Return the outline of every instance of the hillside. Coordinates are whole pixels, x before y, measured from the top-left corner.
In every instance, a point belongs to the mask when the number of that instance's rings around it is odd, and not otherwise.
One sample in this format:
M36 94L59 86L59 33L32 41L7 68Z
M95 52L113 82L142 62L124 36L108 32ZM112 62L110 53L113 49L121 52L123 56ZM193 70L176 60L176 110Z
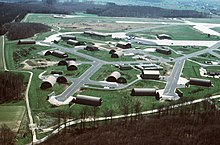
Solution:
M209 112L205 113L199 113L196 115L185 115L177 116L169 115L164 117L151 119L146 118L146 119L130 122L132 121L127 121L128 123L122 122L110 125L100 127L94 130L88 131L81 133L74 131L59 135L54 136L47 141L40 145L215 145L220 144L220 138L216 137L220 134L220 116L219 112Z

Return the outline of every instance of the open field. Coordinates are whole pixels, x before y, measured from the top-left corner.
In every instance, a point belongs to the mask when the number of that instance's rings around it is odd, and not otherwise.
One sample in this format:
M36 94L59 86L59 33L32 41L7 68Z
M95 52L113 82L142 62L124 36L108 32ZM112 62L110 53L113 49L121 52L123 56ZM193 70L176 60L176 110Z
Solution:
M220 39L215 36L211 36L210 38L205 34L203 34L198 31L197 31L190 26L174 26L170 27L166 27L157 29L148 30L148 31L141 32L143 35L143 33L145 34L157 36L155 35L159 34L167 34L171 36L173 40L218 40Z
M92 80L99 81L104 81L112 72L116 71L120 72L122 76L126 78L127 82L129 83L137 79L137 74L138 76L141 72L134 69L130 70L121 70L118 68L117 68L113 65L105 65L101 67L100 70L95 73L91 78Z
M40 22L52 26L56 25L56 26L60 27L74 31L81 30L91 30L89 29L105 32L112 32L127 31L125 30L144 28L149 27L147 28L155 27L155 24L135 24L129 23L131 24L116 23L116 21L126 21L145 22L175 22L180 23L182 22L172 20L170 19L166 19L160 18L162 19L140 18L126 18L122 17L118 18L111 17L99 17L95 15L89 15L81 13L77 13L79 14L74 15L73 14L71 18L54 18L53 15L47 14L29 14L29 16L26 21L27 22Z
M0 106L0 126L1 124L5 124L9 127L14 131L17 131L18 130L22 119L25 111L25 107L23 106Z

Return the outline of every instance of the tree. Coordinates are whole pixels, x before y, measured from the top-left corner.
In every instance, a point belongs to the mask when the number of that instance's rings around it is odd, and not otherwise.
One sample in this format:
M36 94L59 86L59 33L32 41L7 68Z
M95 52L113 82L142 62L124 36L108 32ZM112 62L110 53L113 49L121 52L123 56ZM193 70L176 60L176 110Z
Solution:
M99 107L95 106L93 108L93 121L94 119L93 123L94 127L96 126L96 122L97 112L99 111Z
M134 110L137 117L138 119L143 106L140 100L136 100L134 104Z
M11 145L15 144L15 133L13 133L13 132L7 125L3 124L2 126L1 124L0 131L0 144L3 145Z

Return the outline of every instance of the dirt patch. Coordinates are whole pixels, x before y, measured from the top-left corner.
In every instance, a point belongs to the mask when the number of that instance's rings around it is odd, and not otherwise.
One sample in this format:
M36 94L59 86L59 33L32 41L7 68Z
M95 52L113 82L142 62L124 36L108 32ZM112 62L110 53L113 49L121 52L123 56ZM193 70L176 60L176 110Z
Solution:
M34 68L40 68L44 67L42 68L46 67L44 68L55 65L59 62L53 61L49 61L45 59L28 59L24 61L20 64L23 64L24 65L22 69L29 70L33 69Z

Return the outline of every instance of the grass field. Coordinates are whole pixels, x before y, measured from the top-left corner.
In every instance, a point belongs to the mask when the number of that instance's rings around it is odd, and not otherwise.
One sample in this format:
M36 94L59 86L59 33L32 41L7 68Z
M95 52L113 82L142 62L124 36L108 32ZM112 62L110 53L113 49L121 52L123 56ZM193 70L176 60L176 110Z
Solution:
M155 25L150 24L146 24L124 23L116 23L116 21L124 21L145 22L174 22L178 23L179 22L170 19L160 18L162 19L150 18L139 18L111 17L103 17L95 15L86 14L80 13L78 13L71 18L54 18L53 15L49 14L29 14L28 19L27 17L26 22L40 22L44 24L49 25L53 27L54 25L58 26L62 28L68 29L72 31L77 31L81 30L90 29L97 30L103 32L116 32L133 29L146 28L154 27Z
M220 27L216 27L214 28L211 29L218 32L220 32Z
M200 74L199 70L200 66L199 65L192 62L187 61L183 70L183 76L187 78L192 78L190 77L198 78L207 79L211 80L214 85L214 87L206 88L208 87L191 86L188 88L181 89L181 91L183 91L185 97L192 99L197 99L207 97L213 95L220 94L220 89L219 91L220 85L220 80L218 79L213 78L209 78L201 77Z
M124 101L129 101L129 103L136 102L134 101L139 100L141 101L143 106L142 111L152 109L153 105L154 107L158 107L160 105L165 105L169 103L167 102L161 102L157 101L154 97L138 97L132 96L130 95L132 88L136 87L145 88L149 87L150 88L160 88L160 89L165 87L165 83L158 82L147 80L145 81L141 81L129 87L129 88L117 91L107 91L88 89L84 89L80 94L93 96L100 97L103 99L103 103L101 108L100 106L100 112L101 112L108 108L112 108L113 109L115 114L121 114L119 107L121 102Z
M9 127L14 131L17 131L19 127L23 116L25 111L25 107L23 106L0 106L0 124L5 124Z
M170 46L172 49L178 52L181 52L183 54L190 54L195 52L200 51L207 48L208 47L194 47L186 46L188 47L176 46Z
M188 18L190 19L185 19L190 21L192 22L203 23L212 23L219 24L220 22L220 18Z
M158 34L167 34L171 36L173 40L220 40L215 36L211 36L210 38L205 34L203 34L195 30L190 26L171 26L173 27L168 27L156 29L154 29L147 31L143 32L149 35L154 35L156 36Z
M3 51L4 53L3 48L3 37L1 35L0 40L0 69L4 69L3 55Z
M100 81L104 81L111 73L115 71L119 71L123 77L125 77L128 83L129 83L137 79L137 75L141 73L140 72L134 69L130 70L121 70L117 68L113 65L105 65L101 67L99 71L94 74L91 78L93 80Z

